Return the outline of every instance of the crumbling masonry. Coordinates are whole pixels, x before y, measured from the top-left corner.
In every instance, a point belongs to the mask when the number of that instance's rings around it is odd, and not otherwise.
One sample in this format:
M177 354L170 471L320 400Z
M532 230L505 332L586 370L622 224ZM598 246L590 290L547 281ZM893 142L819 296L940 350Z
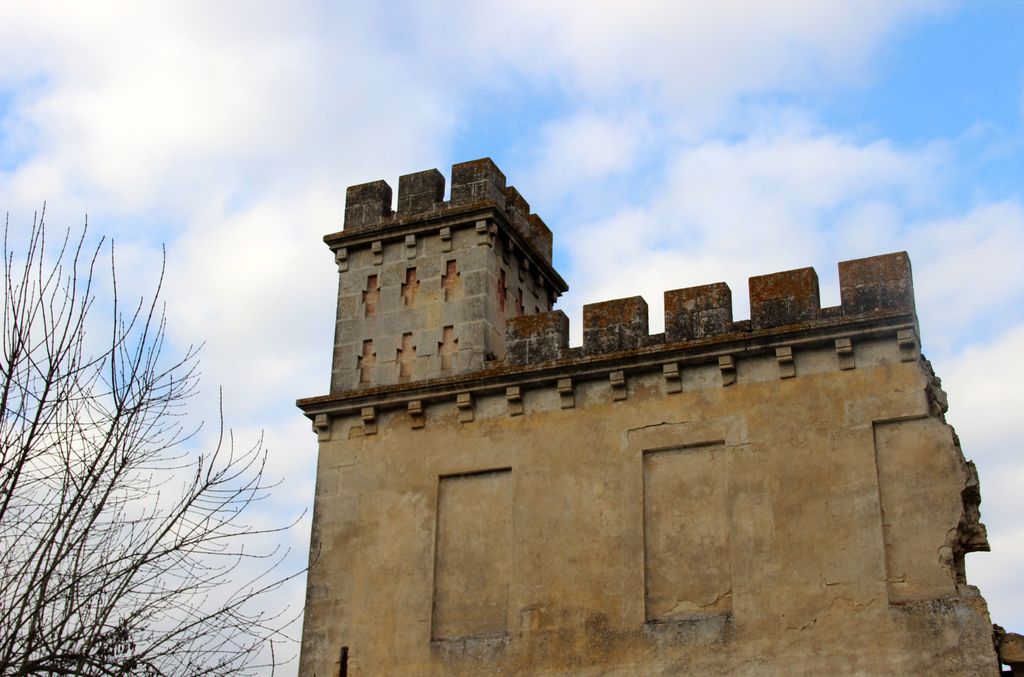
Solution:
M641 296L590 304L583 311L583 346L568 347L568 318L552 306L568 286L551 266L552 234L493 163L486 159L454 165L448 201L443 176L436 169L400 177L396 212L390 187L382 180L348 188L343 231L325 237L340 270L331 393L298 402L317 433L320 447L300 673L304 675L842 675L996 675L999 671L985 600L967 582L963 556L987 548L976 472L944 418L945 395L920 349L909 258L902 252L839 263L841 306L821 308L816 273L811 267L750 278L750 320L734 321L730 289L724 282L665 292L665 332L649 335L647 305Z

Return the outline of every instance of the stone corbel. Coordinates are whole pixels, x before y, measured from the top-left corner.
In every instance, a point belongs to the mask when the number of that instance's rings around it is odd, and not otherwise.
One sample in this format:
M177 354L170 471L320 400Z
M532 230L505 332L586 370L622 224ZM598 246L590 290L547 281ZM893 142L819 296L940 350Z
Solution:
M450 252L452 249L452 235L451 228L447 226L441 228L439 233L443 252Z
M411 428L415 429L419 429L423 428L425 419L423 406L421 400L413 400L408 403L407 410L410 417Z
M480 220L475 223L475 230L477 237L477 245L484 245L492 247L494 246L495 227L486 220Z
M796 373L793 352L791 346L784 346L776 348L776 357L779 369L779 374L781 379L786 379L795 377Z
M917 357L917 339L915 330L911 328L898 330L897 335L897 342L899 349L901 361L914 361Z
M574 386L571 378L561 378L557 380L556 387L560 397L560 405L561 409L575 408Z
M522 415L524 411L522 399L522 395L520 386L510 386L506 388L506 397L508 405L508 412L510 416L515 416Z
M415 234L409 234L405 236L404 242L405 254L406 259L415 259L417 252L417 243Z
M349 271L349 254L347 248L342 247L335 251L335 258L339 273Z
M363 425L363 431L364 435L372 435L377 433L377 422L376 411L374 407L363 407L361 410L360 415Z
M312 424L313 431L317 434L317 438L319 442L329 441L331 436L331 421L327 414L317 414L314 418Z
M731 385L736 382L736 371L734 358L730 355L719 356L718 364L721 374L723 387Z
M382 265L383 261L383 244L381 240L371 242L371 252L373 256L373 265Z
M854 369L856 365L851 338L838 338L835 342L835 349L837 356L840 370L847 370Z
M466 392L457 394L456 405L458 411L459 421L463 423L474 421L474 407L473 398L471 393Z
M618 401L627 399L627 393L625 376L623 370L618 370L609 373L609 381L612 388L613 400Z
M672 362L663 365L663 374L665 381L666 393L678 393L682 391L681 382L681 374L679 368L678 363Z

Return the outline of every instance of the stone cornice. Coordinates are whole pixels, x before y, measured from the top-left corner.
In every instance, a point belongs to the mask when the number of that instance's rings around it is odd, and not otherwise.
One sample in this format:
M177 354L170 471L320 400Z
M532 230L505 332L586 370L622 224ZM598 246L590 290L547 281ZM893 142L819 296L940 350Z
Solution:
M661 370L666 363L676 363L680 368L715 363L722 357L741 358L775 354L778 348L808 348L835 345L836 339L851 339L855 345L858 341L890 338L895 342L912 340L916 351L917 334L916 317L912 312L895 312L884 314L873 314L859 318L831 318L761 330L739 331L706 338L674 342L657 342L662 335L650 336L648 345L621 352L584 355L580 348L571 349L566 357L542 363L519 365L497 362L489 369L456 377L434 379L300 399L295 404L311 419L318 415L339 416L359 413L363 408L374 407L383 410L403 408L411 401L428 402L455 401L459 393L498 394L511 387L525 388L555 385L559 379L570 378L578 381L608 378L609 371L622 371L631 374Z
M401 241L408 235L436 235L441 228L473 228L481 221L491 220L498 226L505 238L510 240L518 251L525 255L549 285L558 295L568 291L568 285L551 264L535 251L533 247L511 223L504 209L493 201L480 200L473 203L453 206L443 202L441 207L429 212L413 214L405 217L398 216L378 224L347 229L326 235L323 239L330 249L335 252L342 248L353 249L369 247L375 242Z

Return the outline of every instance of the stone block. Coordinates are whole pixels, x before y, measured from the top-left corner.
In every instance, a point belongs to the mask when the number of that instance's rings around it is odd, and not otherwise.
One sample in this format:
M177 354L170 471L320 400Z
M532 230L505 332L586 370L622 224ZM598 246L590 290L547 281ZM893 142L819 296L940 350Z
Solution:
M530 208L529 204L518 191L515 187L509 186L504 191L506 199L505 204L505 211L515 230L521 234L525 239L529 240L530 236L529 218Z
M803 268L794 270L753 277L749 278L749 290L752 326L754 330L816 320L820 306L818 279L814 268Z
M681 341L729 333L732 322L732 303L731 290L725 282L668 291L664 292L665 327L666 341Z
M470 204L480 201L489 201L502 206L505 204L505 186L506 178L489 157L477 160L453 165L452 169L451 206Z
M569 322L567 316L560 310L545 313L526 315L509 319L506 328L506 359L513 364L524 364L542 362L561 358L566 354L568 347Z
M595 354L620 351L639 347L648 334L648 307L646 302L640 295L627 298L619 299L585 305L583 309L583 349L586 354Z
M346 200L344 222L343 229L359 228L378 224L391 215L392 189L384 180L370 182L348 187L346 193Z
M838 263L842 312L846 315L858 315L867 313L900 311L914 312L914 296L910 261L906 251L842 262Z
M443 201L445 182L443 174L436 169L432 169L405 175L399 177L398 208L398 216L403 216L430 211L439 203Z
M552 232L541 218L536 214L529 214L528 218L529 228L529 239L531 244L535 250L546 262L550 263L552 258L553 240Z

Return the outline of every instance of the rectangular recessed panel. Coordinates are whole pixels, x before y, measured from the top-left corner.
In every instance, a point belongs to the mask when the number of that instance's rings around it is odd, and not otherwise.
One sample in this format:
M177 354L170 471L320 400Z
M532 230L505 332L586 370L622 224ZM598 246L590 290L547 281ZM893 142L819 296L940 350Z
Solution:
M958 470L950 431L941 421L931 418L874 423L875 446L886 570L890 602L898 603L932 599L956 594L955 581L951 561L943 562L942 553L948 546L950 529L955 528L962 505L957 494L935 489L943 486L936 478L955 477Z
M511 471L507 469L481 473L440 478L439 486L435 560L433 623L432 636L435 640L503 633L507 631L507 614L512 548L512 516Z
M668 621L728 613L731 609L731 575L729 501L729 456L721 443L644 452L643 459L644 504L645 608L647 621Z

